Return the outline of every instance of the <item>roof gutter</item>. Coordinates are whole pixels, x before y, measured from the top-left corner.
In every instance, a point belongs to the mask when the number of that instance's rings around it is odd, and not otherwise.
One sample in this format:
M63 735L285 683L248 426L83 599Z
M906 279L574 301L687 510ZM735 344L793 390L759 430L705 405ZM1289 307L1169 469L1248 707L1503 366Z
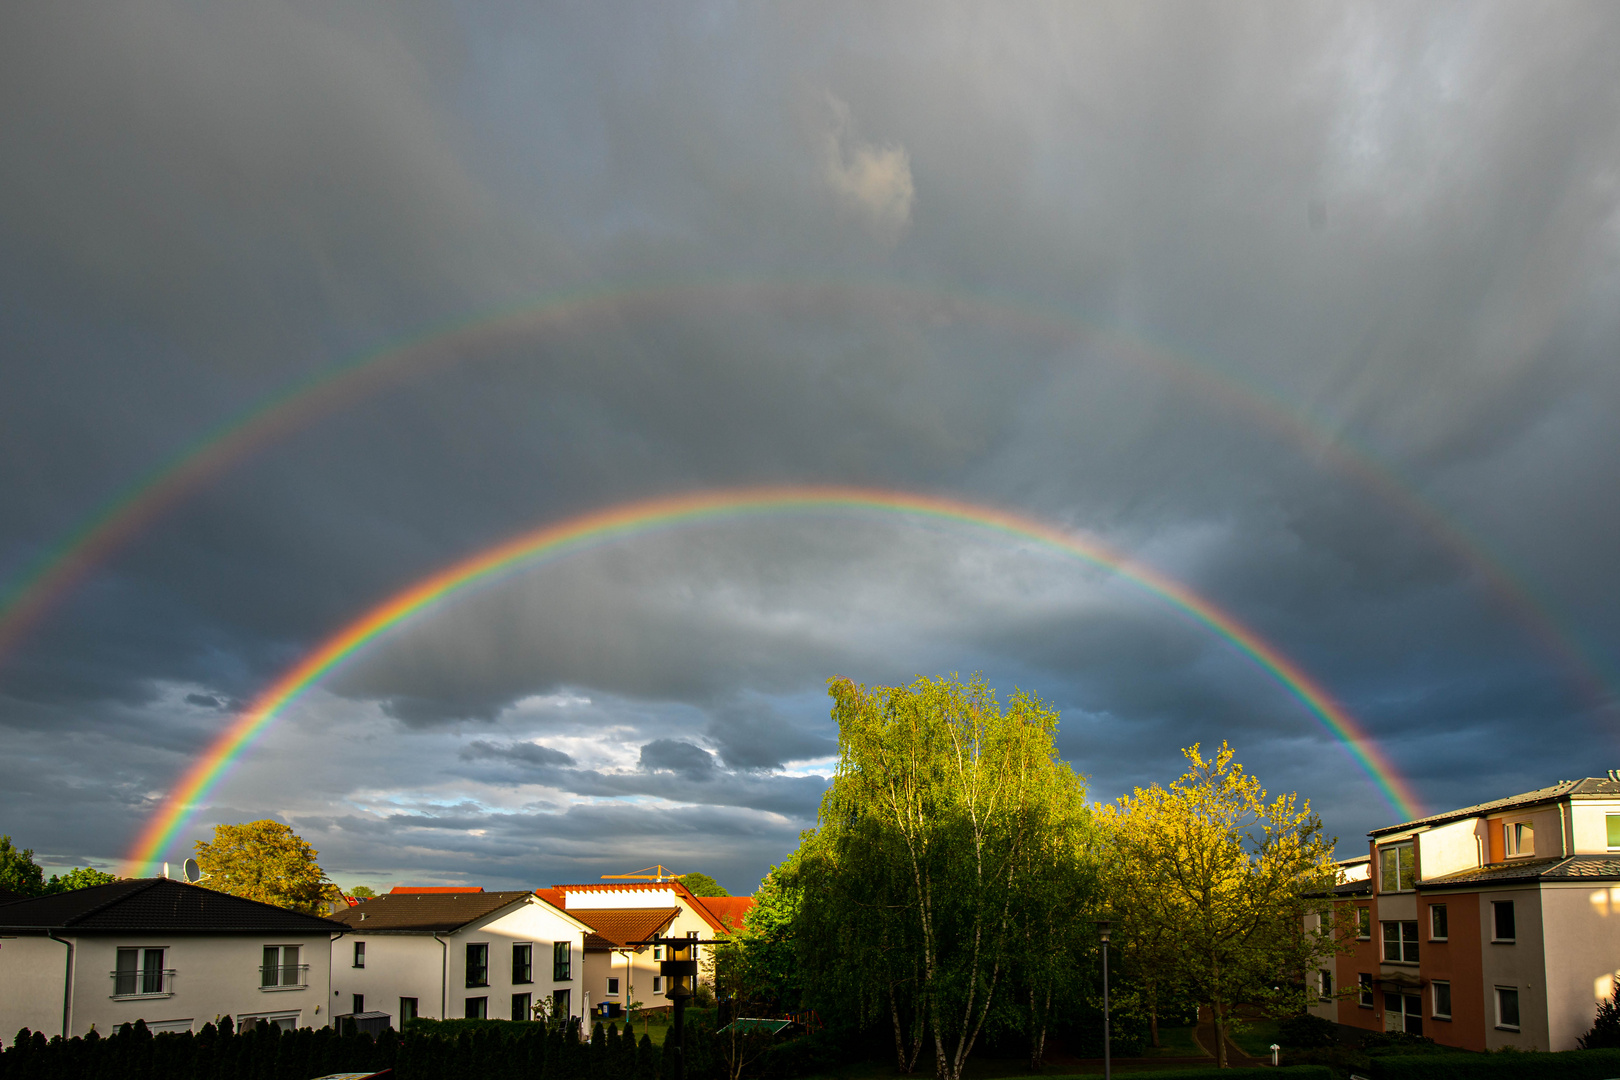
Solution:
M73 988L75 946L74 942L57 937L54 931L47 931L48 935L51 939L62 943L66 948L63 1001L62 1036L64 1040L70 1039L71 1021L71 1007Z

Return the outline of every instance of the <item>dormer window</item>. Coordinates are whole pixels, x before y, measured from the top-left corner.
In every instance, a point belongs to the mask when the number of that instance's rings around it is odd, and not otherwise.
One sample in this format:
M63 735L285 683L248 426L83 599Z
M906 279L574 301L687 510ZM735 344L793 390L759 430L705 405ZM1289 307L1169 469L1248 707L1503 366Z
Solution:
M1415 888L1415 862L1414 845L1410 840L1406 842L1386 845L1379 848L1380 864L1380 874L1379 891L1385 893L1411 891Z
M1505 857L1510 858L1532 856L1535 852L1533 828L1531 822L1503 823L1503 848Z

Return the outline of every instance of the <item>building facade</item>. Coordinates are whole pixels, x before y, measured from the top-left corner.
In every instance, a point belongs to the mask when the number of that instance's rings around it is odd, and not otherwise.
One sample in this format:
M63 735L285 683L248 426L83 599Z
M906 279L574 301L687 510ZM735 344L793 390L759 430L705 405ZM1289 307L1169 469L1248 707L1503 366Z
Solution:
M1592 1025L1597 1003L1611 996L1620 977L1620 778L1567 780L1543 789L1376 830L1370 834L1368 861L1346 864L1334 896L1342 926L1349 927L1351 951L1324 961L1313 977L1318 994L1315 1014L1361 1030L1404 1030L1464 1049L1572 1050Z
M107 1035L123 1023L143 1020L152 1031L189 1031L227 1015L239 1025L262 1019L286 1028L327 1026L332 1014L329 1003L331 940L343 927L331 921L232 896L187 883L158 878L126 880L50 896L14 901L0 906L0 1031L9 1036L24 1027L50 1035L83 1036L93 1029Z
M384 1012L396 1029L412 1018L450 1018L533 1019L535 1005L548 1001L556 1016L582 1016L585 943L592 927L527 891L460 891L400 892L369 898L333 917L344 926L346 937L332 942L332 1005L339 1014Z

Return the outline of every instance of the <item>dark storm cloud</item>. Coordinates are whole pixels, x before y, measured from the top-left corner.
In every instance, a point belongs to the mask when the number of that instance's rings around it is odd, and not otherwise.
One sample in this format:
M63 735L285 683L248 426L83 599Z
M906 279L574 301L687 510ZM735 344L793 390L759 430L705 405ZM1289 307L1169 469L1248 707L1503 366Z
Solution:
M110 860L192 756L313 645L410 582L522 530L625 499L740 483L849 482L967 497L1094 533L1193 587L1307 667L1370 728L1436 807L1606 770L1614 690L1570 671L1616 653L1620 367L1620 17L1606 4L1098 6L794 5L748 9L485 7L470 15L434 3L220 8L146 0L107 11L58 2L0 14L0 289L0 592L114 494L256 400L426 326L546 295L618 296L524 334L469 334L327 415L305 417L118 548L0 664L0 816L21 844ZM829 674L892 684L953 669L1038 693L1065 711L1060 744L1100 797L1174 774L1179 746L1229 737L1271 788L1305 788L1347 838L1392 814L1299 702L1209 628L1104 572L960 528L813 515L629 538L468 592L379 637L266 737L204 812L293 820L347 872L415 872L520 884L686 860L746 889L812 820L835 741L823 691Z

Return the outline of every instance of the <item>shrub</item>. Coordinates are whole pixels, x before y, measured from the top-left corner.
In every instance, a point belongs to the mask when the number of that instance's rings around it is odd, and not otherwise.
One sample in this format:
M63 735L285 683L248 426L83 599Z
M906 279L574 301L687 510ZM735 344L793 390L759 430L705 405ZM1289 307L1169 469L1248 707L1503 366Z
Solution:
M1389 1056L1370 1059L1369 1072L1374 1080L1520 1080L1602 1080L1620 1074L1620 1050L1602 1049L1543 1053L1495 1054L1450 1053L1415 1056Z
M1584 1036L1577 1040L1580 1048L1588 1050L1606 1048L1620 1048L1620 988L1611 996L1598 1004L1593 1028Z
M1281 1046L1301 1049L1331 1047L1339 1041L1337 1025L1327 1019L1307 1013L1280 1020L1278 1027L1278 1040Z
M1371 1033L1363 1040L1362 1047L1367 1056L1373 1057L1393 1055L1410 1056L1426 1054L1450 1054L1455 1052L1452 1048L1442 1047L1430 1038L1397 1031Z

